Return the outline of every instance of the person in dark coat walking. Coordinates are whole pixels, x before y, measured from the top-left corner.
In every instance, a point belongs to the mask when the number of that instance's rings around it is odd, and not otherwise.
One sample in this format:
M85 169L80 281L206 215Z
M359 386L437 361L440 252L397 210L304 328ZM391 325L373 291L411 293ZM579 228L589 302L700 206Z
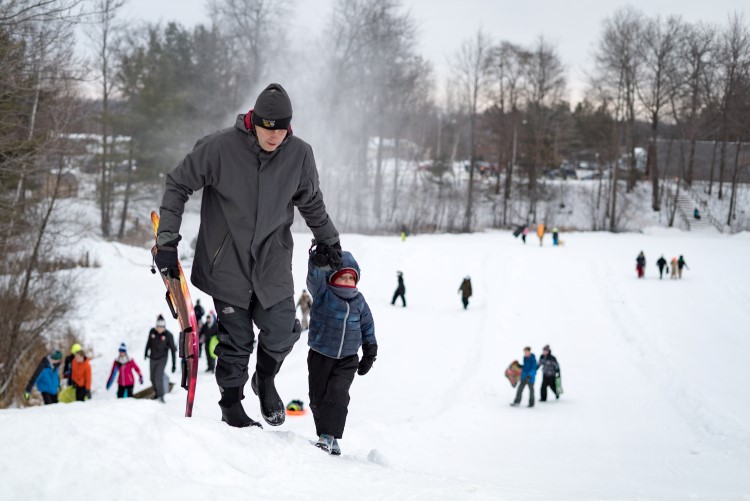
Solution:
M644 254L642 250L637 257L636 261L637 265L636 267L637 271L638 278L643 278L646 264L646 259Z
M177 246L181 238L179 233L185 204L193 192L202 189L201 218L191 276L194 285L214 298L220 330L216 378L222 394L219 404L223 420L230 426L242 427L251 425L241 403L249 376L248 367L255 340L253 324L259 327L257 362L250 386L259 399L262 417L269 425L278 426L285 421L285 407L275 387L275 377L302 332L296 317L292 271L293 240L291 230L296 206L316 240L316 260L337 269L342 261L339 235L327 212L311 145L291 133L292 103L285 89L276 82L267 86L257 98L254 109L238 117L233 127L219 131L200 140L179 165L166 176L166 188L161 205L155 264L162 274L172 277L178 276Z
M464 309L467 309L469 303L469 299L472 295L473 291L472 290L471 280L469 276L466 276L463 280L458 290L462 295L462 302Z
M202 327L205 311L200 302L200 299L197 299L194 308L194 313L196 318L198 331L199 333ZM199 335L199 357L202 356L202 351L204 347L204 343L203 339ZM206 349L208 348L206 344Z
M683 255L680 255L678 260L677 262L678 274L678 278L681 279L682 277L682 272L683 268L689 269Z
M59 371L62 355L59 350L55 350L46 356L40 361L25 388L24 397L28 402L32 389L36 385L43 398L44 405L58 403L58 392L60 384Z
M394 293L392 300L391 305L395 305L396 299L401 298L402 303L403 307L406 307L405 292L405 287L403 278L403 274L401 271L397 271L397 277L398 283L397 288Z
M153 399L157 399L164 403L164 396L169 388L164 385L165 376L164 373L166 366L169 353L171 352L172 364L172 373L176 373L176 348L173 335L170 331L166 330L166 323L164 317L160 314L157 319L156 327L150 330L144 354L145 359L151 359L150 364L150 378L154 391L154 395Z
M662 279L664 271L668 264L666 260L663 255L662 255L656 263L659 270L659 278Z
M524 359L522 367L522 372L515 400L510 406L519 406L521 401L524 387L528 385L529 387L529 400L528 407L534 407L534 385L537 368L537 363L535 355L531 351L531 347L524 347Z
M551 353L549 345L543 347L543 353L539 360L538 367L542 369L542 375L543 377L540 392L540 401L545 402L547 399L547 388L549 387L555 395L556 399L559 398L556 385L556 378L560 376L560 368L556 358Z
M334 455L342 454L337 440L343 436L350 398L349 390L356 373L362 376L368 373L376 359L378 348L371 311L365 299L357 288L360 276L360 268L351 253L343 252L341 270L329 270L316 266L311 257L308 264L307 285L314 299L308 339L309 350L308 357L310 407L313 413L318 439L316 446ZM362 360L357 357L361 345L363 353Z
M207 367L206 372L215 373L215 359L211 356L209 347L213 336L218 336L218 324L213 315L207 315L200 331L200 336L206 347L206 351Z

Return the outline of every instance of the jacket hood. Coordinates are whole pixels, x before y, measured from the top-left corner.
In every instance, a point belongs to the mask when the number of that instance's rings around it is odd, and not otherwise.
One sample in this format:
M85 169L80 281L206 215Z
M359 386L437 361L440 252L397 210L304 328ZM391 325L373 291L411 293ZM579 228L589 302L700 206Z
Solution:
M340 270L346 268L350 268L356 271L357 277L357 284L361 279L361 273L360 268L357 262L351 253L347 251L342 251L342 261L341 266L339 270L333 270L331 272L327 277L327 281L330 282L331 278Z

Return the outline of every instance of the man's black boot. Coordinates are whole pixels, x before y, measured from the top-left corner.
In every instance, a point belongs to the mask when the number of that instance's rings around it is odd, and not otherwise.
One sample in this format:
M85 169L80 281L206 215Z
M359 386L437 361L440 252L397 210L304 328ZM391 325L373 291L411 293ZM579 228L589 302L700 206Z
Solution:
M276 390L273 378L260 379L256 371L253 375L251 382L251 387L253 391L259 398L262 418L271 426L279 426L285 422L285 408L281 399Z
M241 403L244 396L241 387L226 388L220 387L222 397L219 403L222 414L222 421L226 422L229 426L238 427L244 427L255 426L263 428L261 424L247 416Z
M275 387L274 378L281 366L281 363L277 361L267 353L259 344L257 354L257 362L256 371L253 375L251 381L251 387L253 391L259 398L262 418L271 426L279 426L285 422L285 407Z

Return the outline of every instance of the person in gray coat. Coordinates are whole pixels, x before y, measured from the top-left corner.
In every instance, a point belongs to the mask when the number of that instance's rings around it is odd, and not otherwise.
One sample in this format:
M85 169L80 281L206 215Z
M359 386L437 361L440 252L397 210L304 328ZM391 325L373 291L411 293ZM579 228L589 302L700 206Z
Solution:
M253 322L259 327L257 361L250 385L260 401L261 414L267 423L276 427L285 421L285 407L275 388L274 378L302 332L295 315L294 288L291 270L293 241L290 229L296 206L317 241L315 259L334 268L341 266L341 249L338 233L326 210L311 146L291 133L292 106L290 98L280 84L270 84L257 98L254 109L238 117L234 126L198 140L194 148L166 178L166 189L162 200L155 263L162 274L177 277L177 246L181 238L179 233L185 204L194 191L202 189L201 218L191 276L194 285L213 297L218 317L219 343L215 350L217 356L216 377L221 393L222 420L231 426L242 427L258 424L247 416L242 406L250 356L254 345Z

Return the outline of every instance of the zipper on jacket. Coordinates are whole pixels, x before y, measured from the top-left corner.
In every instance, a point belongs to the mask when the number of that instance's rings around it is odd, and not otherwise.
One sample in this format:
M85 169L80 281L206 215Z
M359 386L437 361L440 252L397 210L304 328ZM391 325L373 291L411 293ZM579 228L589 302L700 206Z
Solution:
M341 353L342 353L346 330L347 323L350 312L350 306L348 302L346 302L347 308L347 312L344 318L342 334L342 336L337 358L341 359Z
M220 246L214 254L214 255L211 262L211 268L213 268L218 257L225 244L228 237L229 237L229 233L227 233L222 241L222 242Z

